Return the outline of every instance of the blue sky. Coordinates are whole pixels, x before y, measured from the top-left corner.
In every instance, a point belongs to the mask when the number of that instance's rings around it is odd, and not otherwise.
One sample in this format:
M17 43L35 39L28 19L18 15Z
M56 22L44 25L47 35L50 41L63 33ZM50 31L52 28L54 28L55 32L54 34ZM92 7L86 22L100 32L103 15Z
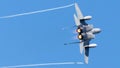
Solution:
M37 64L41 63L58 62L63 62L76 61L74 62L82 61L83 63L83 55L80 55L79 51L79 47L78 44L72 45L63 45L64 43L69 42L77 41L79 40L72 38L77 35L72 33L73 32L75 28L71 28L71 27L76 24L74 22L73 15L75 12L74 6L71 7L42 13L41 13L23 16L15 17L14 18L0 19L0 55L0 67L3 66L21 65L28 64ZM80 65L69 65L49 66L42 66L41 68L81 68L95 68L93 67L102 68L108 67L111 68L118 68L120 59L119 58L120 56L119 51L119 34L120 36L119 27L120 23L119 18L120 14L118 13L120 12L119 7L119 0L102 0L96 1L80 0L76 0L76 1L79 5L84 15L92 15L93 19L87 22L94 25L95 27L99 27L103 30L100 34L96 35L96 38L91 42L97 43L98 45L99 46L93 49L90 49L89 63L87 66L86 64ZM0 13L0 17L10 15L33 11L40 10L57 7L66 5L74 3L74 0L35 0L18 0L0 0L0 9L1 7ZM41 67L29 67L32 68L39 68ZM62 28L67 28L63 31Z

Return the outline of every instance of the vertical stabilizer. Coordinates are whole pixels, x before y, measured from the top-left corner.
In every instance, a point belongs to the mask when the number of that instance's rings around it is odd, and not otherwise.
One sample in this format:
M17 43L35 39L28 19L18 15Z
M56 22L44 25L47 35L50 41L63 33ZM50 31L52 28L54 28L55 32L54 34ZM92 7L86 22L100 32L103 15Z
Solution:
M79 8L77 3L75 3L75 8L79 21L80 19L84 19L84 18L80 9L81 8Z

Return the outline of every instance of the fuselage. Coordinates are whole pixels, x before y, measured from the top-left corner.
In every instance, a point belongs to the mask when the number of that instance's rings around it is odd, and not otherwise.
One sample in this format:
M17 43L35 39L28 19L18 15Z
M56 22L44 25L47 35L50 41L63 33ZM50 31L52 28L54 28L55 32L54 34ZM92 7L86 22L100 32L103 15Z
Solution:
M99 28L93 28L93 25L85 25L81 26L78 26L77 30L76 30L78 34L78 39L81 40L90 40L96 37L95 36L94 34L97 34L101 32L101 29Z

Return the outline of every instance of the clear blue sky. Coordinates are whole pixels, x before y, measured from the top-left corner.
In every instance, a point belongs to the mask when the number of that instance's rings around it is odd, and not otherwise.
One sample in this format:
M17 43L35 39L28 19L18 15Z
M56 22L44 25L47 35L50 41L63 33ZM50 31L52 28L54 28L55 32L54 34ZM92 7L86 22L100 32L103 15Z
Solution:
M62 62L67 61L65 62L74 61L80 61L84 62L83 57L79 52L79 48L78 44L72 45L66 46L68 45L62 45L67 42L79 41L72 38L77 35L73 33L74 28L73 28L62 30L62 28L67 27L71 27L75 25L73 17L74 12L75 13L74 7L75 6L67 8L48 12L29 15L12 18L4 19L0 19L0 67L3 66L19 65L28 64L37 64L41 63L58 62ZM92 15L93 19L87 22L91 24L94 24L95 27L99 27L103 30L100 34L96 35L96 40L95 38L92 42L99 44L97 45L99 46L94 49L90 49L89 63L87 66L86 64L80 65L68 65L52 66L32 67L30 68L116 68L120 67L120 62L119 64L120 59L120 55L119 50L120 52L120 46L119 42L120 42L119 38L120 32L119 33L120 21L119 19L120 13L119 5L120 1L118 0L99 0L95 1L89 0L76 0L76 1L79 5L84 15ZM0 0L0 16L4 16L9 15L33 11L40 10L62 6L74 3L74 0Z

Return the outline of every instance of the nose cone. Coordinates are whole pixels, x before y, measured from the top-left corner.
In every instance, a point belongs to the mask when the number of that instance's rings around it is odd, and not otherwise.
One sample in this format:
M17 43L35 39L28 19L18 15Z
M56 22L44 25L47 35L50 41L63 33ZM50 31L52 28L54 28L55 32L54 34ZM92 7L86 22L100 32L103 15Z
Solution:
M93 34L96 34L101 32L101 29L99 28L95 28L92 30Z

